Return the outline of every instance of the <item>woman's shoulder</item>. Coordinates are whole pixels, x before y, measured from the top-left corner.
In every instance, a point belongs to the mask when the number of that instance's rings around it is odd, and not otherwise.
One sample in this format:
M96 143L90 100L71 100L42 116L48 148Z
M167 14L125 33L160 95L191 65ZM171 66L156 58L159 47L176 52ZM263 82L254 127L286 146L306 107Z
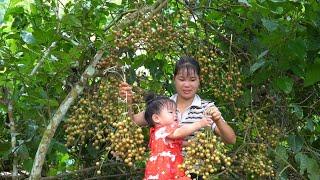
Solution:
M204 108L215 106L215 102L212 100L202 99L200 96L196 95L201 99L201 107Z

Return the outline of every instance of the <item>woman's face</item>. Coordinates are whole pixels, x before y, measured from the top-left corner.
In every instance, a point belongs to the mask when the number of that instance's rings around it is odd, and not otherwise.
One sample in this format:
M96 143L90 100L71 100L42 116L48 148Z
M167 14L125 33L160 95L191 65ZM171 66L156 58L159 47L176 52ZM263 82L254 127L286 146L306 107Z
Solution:
M198 89L200 84L200 80L198 74L194 71L191 70L187 71L187 69L183 69L178 72L178 73L174 78L175 86L178 96L186 100L193 99Z

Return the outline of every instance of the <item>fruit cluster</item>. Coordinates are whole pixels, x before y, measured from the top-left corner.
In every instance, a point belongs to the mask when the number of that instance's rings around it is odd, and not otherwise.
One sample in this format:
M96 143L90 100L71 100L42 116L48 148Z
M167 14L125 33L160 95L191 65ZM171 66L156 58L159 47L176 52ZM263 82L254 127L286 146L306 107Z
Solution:
M188 146L183 149L187 152L186 153L183 164L181 166L182 169L186 170L185 172L188 177L191 177L191 173L202 175L203 179L207 179L211 174L216 173L229 167L232 163L232 159L226 155L227 149L223 142L221 142L219 138L214 135L211 130L206 130L203 132L197 132L194 138L188 140Z
M131 120L127 113L126 113L124 114L123 114L121 120L112 124L115 130L108 135L108 139L112 142L111 143L110 147L107 147L108 150L111 150L112 154L118 158L122 159L127 165L132 166L134 161L142 161L146 149L144 141L144 137L142 129Z
M119 78L112 74L108 74L103 80L99 79L99 78L92 80L93 84L85 90L87 91L72 109L72 111L65 125L67 141L65 145L73 151L81 152L82 150L91 146L105 154L112 152L112 154L124 161L130 166L137 160L141 160L145 150L144 136L141 128L134 124L129 117L127 103L118 97L118 85L120 82ZM139 106L134 106L135 108Z
M272 117L268 115L263 111L259 111L255 113L248 111L247 116L239 129L246 133L242 136L245 137L243 147L237 154L234 165L233 170L237 173L251 176L252 178L259 177L271 177L275 176L274 165L273 167L272 155L268 151L269 148L275 148L279 142L278 138L280 138L280 131L274 124L270 124L271 120L267 121L267 117Z

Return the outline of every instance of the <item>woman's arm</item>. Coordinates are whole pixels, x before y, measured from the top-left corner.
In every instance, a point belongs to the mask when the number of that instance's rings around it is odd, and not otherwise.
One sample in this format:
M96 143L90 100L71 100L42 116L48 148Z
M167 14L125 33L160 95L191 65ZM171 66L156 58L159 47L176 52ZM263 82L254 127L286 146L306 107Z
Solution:
M217 121L214 122L216 123L215 132L217 135L221 137L222 141L228 144L234 144L236 141L236 136L233 130L226 122L221 119Z
M139 114L135 114L134 115L132 106L133 98L132 88L128 83L124 82L121 82L119 85L119 96L127 101L128 105L128 111L129 115L136 124L140 126L146 126L147 124L147 123L144 118L144 111L137 113Z
M209 126L214 122L209 118L203 118L202 120L195 122L191 124L184 125L178 128L172 133L169 136L168 134L168 138L175 139L185 138L186 137L190 135L196 131L204 127Z
M144 118L144 111L143 111L141 112L140 112L136 114L133 115L132 119L136 124L140 126L144 126L148 125Z
M222 117L220 112L217 107L213 106L215 107L210 107L210 114L212 118L216 125L215 129L215 133L221 137L222 141L228 144L234 144L236 141L236 137L235 133L232 128L228 125L226 121L224 121Z

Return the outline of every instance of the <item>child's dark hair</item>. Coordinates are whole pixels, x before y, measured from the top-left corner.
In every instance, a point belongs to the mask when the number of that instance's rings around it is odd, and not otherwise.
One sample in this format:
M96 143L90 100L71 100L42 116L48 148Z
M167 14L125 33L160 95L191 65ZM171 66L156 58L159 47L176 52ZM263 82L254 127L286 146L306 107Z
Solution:
M175 106L175 102L171 99L167 97L163 96L159 96L155 94L151 93L150 93L145 96L146 105L146 109L144 115L144 117L146 121L150 127L153 127L155 124L152 118L153 114L160 114L161 110L165 107L171 107Z
M200 66L198 62L192 57L188 56L182 56L176 63L174 72L174 76L175 76L182 70L187 70L187 75L189 75L192 71L198 75L199 77L200 75Z

